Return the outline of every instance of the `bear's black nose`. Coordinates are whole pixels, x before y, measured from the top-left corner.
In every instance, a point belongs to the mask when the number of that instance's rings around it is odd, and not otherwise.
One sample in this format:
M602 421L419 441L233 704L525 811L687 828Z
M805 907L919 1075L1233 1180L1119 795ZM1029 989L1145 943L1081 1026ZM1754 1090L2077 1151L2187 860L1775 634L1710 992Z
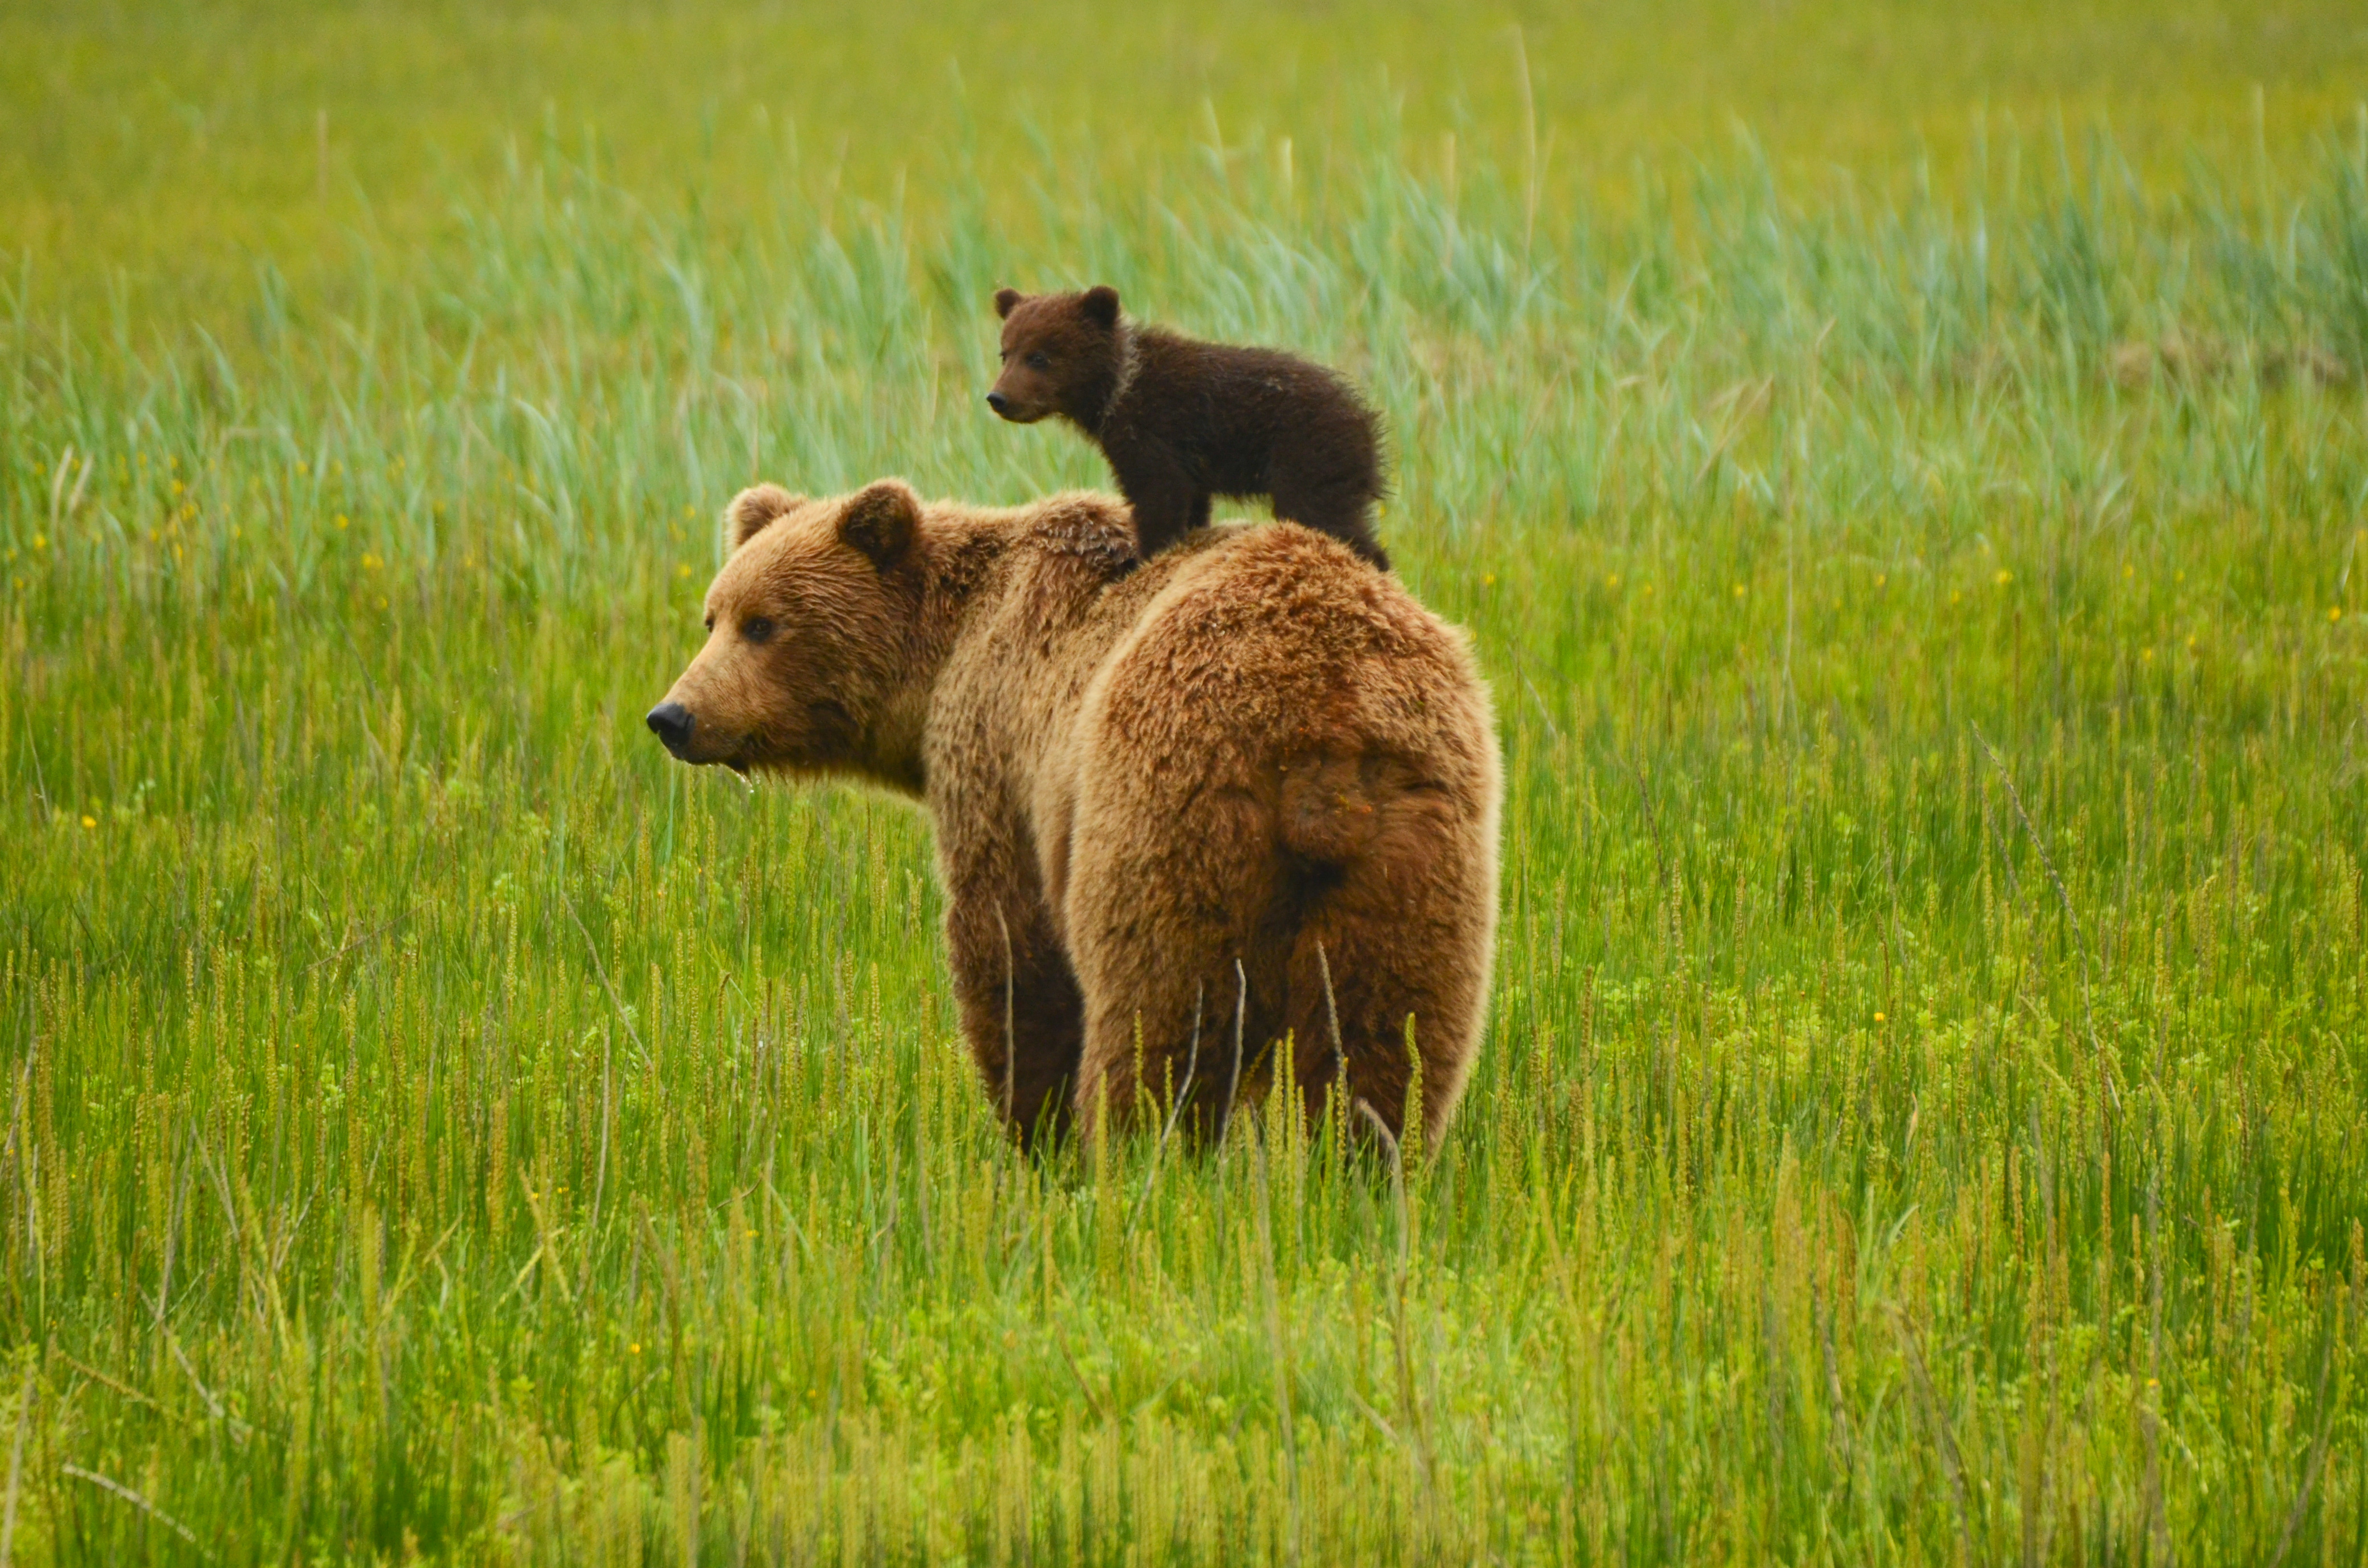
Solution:
M694 716L679 702L666 701L653 709L646 716L646 724L671 754L678 757L682 756L695 723Z
M1009 399L998 391L990 391L986 395L986 401L992 410L999 415L1008 416L1011 406Z

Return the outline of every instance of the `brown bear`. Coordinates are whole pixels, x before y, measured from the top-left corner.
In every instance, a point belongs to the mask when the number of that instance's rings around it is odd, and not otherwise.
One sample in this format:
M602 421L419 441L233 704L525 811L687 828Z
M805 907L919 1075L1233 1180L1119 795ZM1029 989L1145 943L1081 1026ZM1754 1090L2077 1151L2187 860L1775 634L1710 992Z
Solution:
M922 801L933 819L961 1024L988 1090L1023 1143L1071 1124L1178 1115L1196 1138L1221 1137L1233 1106L1267 1092L1284 1063L1313 1115L1340 1088L1339 1113L1399 1136L1410 1098L1434 1140L1453 1108L1482 1031L1496 915L1499 767L1488 698L1463 636L1333 540L1297 526L1211 528L1134 569L1127 510L1112 496L1071 493L1010 510L921 502L902 481L883 480L848 496L807 500L767 484L742 493L726 514L731 554L706 595L708 642L646 722L677 759L761 772L861 779Z
M997 292L1003 369L986 402L1001 418L1024 425L1058 414L1097 441L1133 513L1138 556L1145 560L1210 520L1212 497L1269 497L1274 516L1336 537L1384 571L1389 559L1372 531L1369 513L1384 494L1376 417L1344 380L1323 367L1281 352L1197 341L1122 318L1117 290L1099 285L1083 292L1026 296L1008 288Z

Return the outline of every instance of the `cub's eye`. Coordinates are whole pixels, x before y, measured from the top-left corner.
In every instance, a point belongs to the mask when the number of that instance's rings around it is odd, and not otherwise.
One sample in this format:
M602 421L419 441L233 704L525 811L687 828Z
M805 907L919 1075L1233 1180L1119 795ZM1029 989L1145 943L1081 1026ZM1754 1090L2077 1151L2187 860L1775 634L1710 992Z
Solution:
M743 622L740 629L742 637L750 643L762 644L769 641L775 634L776 627L772 619L763 617L754 617Z
M715 624L715 616L711 612L704 616L703 623L706 629L712 632Z
M1026 363L1029 368L1041 371L1048 369L1051 363L1047 355L1040 351L1032 351L1026 356Z

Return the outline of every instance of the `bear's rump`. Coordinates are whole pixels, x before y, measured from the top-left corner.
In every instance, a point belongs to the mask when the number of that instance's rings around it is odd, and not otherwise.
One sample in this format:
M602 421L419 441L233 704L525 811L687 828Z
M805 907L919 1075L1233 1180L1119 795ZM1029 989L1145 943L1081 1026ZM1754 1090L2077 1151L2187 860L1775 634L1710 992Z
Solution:
M1212 1108L1231 1076L1211 1077L1209 1047L1242 1039L1240 1093L1253 1096L1277 1070L1268 1046L1292 1040L1292 1077L1315 1109L1338 1076L1395 1131L1406 1097L1408 1041L1419 1043L1426 1127L1440 1127L1479 1037L1494 913L1497 765L1486 691L1458 636L1330 540L1290 526L1218 530L1149 564L1126 584L1123 619L1047 754L1032 815L1064 842L1043 858L1087 1017L1078 1090L1083 1113L1133 1116L1140 1090L1155 1101L1197 1081L1203 1135L1224 1124Z
M1447 805L1442 784L1409 760L1377 750L1314 750L1289 756L1278 767L1272 812L1276 844L1289 854L1319 865L1342 866L1384 845L1393 835L1433 817Z

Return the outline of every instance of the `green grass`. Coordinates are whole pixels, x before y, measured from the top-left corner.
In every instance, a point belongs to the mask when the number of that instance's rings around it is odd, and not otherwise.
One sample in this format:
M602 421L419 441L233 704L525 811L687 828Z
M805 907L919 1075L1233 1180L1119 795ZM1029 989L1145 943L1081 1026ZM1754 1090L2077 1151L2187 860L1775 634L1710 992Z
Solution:
M2341 95L2364 49L2355 19L1963 7L1946 19L1714 10L1698 54L1632 15L1526 26L1527 97L1504 24L1208 12L1193 27L987 17L1034 122L985 115L988 58L884 6L848 23L334 17L0 19L0 1550L21 1561L1334 1561L2358 1562L2368 1546L2368 950L2361 933L2368 822L2368 116ZM1188 329L1296 345L1352 368L1388 413L1399 464L1384 533L1412 588L1473 631L1496 687L1508 769L1503 936L1488 1044L1449 1138L1391 1175L1276 1116L1207 1159L1121 1143L1029 1162L1007 1149L951 1026L924 824L877 797L761 789L668 765L638 720L692 651L723 501L757 476L822 491L891 472L980 502L1100 479L1081 442L985 416L993 286L1092 278ZM321 177L310 91L357 130ZM151 144L179 100L214 140Z

